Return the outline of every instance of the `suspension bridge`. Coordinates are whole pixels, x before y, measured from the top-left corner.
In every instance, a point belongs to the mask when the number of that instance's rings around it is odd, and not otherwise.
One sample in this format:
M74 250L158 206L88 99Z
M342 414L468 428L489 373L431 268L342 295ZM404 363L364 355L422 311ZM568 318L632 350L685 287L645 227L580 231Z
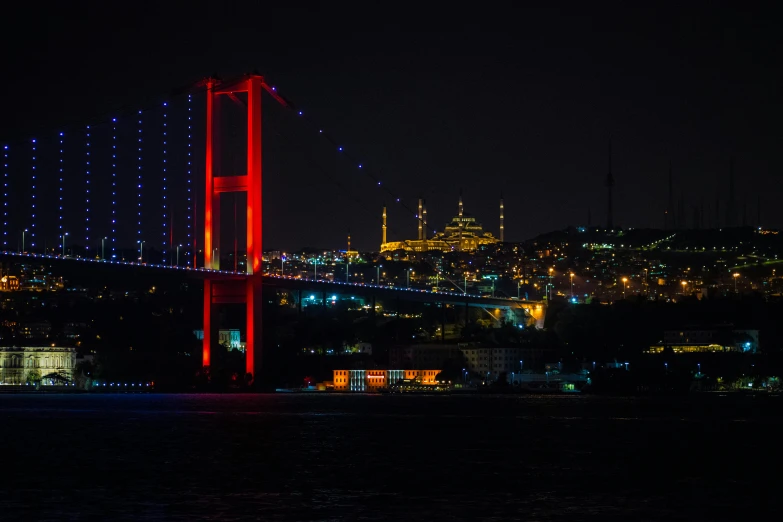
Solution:
M7 259L94 263L121 269L156 271L163 277L176 271L204 281L202 365L209 366L212 346L217 344L216 307L225 304L244 304L246 308L246 372L255 375L261 366L262 294L263 286L328 293L348 293L445 304L512 309L543 319L542 303L473 295L465 291L439 291L325 279L280 276L263 272L262 97L268 97L299 116L303 115L259 74L250 74L227 82L211 76L177 96L176 102L164 102L155 109L125 110L124 115L51 136L2 145L2 230L0 255ZM244 263L237 264L237 243L235 227L233 269L221 267L221 194L242 194L244 202ZM228 106L241 108L242 118L228 123L233 133L243 126L244 144L227 138L227 120L220 115ZM397 204L416 214L358 161L354 164ZM203 190L203 208L197 209L196 186ZM231 175L224 175L227 157L234 162ZM206 123L204 136L198 132L197 117ZM339 154L346 152L319 129ZM236 158L243 159L237 168Z

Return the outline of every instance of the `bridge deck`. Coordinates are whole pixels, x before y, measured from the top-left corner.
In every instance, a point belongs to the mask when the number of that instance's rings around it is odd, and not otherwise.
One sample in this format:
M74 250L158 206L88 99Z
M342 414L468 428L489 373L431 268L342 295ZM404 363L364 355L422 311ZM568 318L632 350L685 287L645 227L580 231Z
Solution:
M264 286L323 293L349 293L359 296L386 298L396 298L407 301L434 302L496 308L526 308L544 304L539 302L477 295L446 291L435 292L423 289L360 283L351 283L264 274ZM7 257L20 261L31 260L95 264L107 268L112 267L130 269L142 269L147 273L157 271L162 274L175 273L198 279L221 280L241 280L247 278L247 274L232 271L172 266L137 262L79 258L55 255L1 251L0 256Z

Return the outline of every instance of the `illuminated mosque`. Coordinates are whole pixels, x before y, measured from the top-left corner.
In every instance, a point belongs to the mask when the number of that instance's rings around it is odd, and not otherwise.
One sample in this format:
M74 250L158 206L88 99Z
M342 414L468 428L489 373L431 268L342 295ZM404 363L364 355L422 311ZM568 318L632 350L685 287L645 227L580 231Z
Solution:
M387 241L387 219L386 206L383 207L382 236L381 252L390 252L400 250L411 252L424 252L432 250L445 251L476 251L479 246L495 244L504 242L504 205L502 195L500 201L500 219L499 238L494 237L492 233L484 231L482 224L469 214L463 212L463 204L461 190L458 205L458 215L453 217L442 232L438 232L431 238L427 238L427 212L425 203L423 199L418 200L418 236L417 240Z

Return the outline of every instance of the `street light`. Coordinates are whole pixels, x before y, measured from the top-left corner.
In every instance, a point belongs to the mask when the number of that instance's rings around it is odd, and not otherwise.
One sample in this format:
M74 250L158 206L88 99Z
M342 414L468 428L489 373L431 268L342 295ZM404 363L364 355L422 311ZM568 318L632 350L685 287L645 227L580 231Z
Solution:
M626 299L626 284L628 280L627 277L623 277L622 279L623 285L623 299Z
M176 250L176 262L175 266L179 267L178 266L179 258L179 250L182 245L180 244L181 245L177 245Z
M62 257L65 257L65 237L69 235L69 233L65 232L62 236Z
M738 279L740 275L739 273L735 273L733 274L734 282L734 288L736 294L737 292L737 279Z
M463 292L466 296L467 292L467 272L464 276L464 290Z
M377 265L376 268L377 273L376 280L376 284L380 285L380 268L382 268L382 265Z
M28 230L29 229L24 229L21 231L22 235L22 248L21 253L24 253L25 251L25 234Z
M406 282L407 288L410 288L410 277L412 269L410 268L408 268L406 272Z
M520 288L521 280L518 280L518 293L517 298L520 299Z
M140 251L139 262L142 263L143 263L143 246L145 242L146 241L140 240L136 242L140 245Z
M570 278L571 290L571 297L573 298L574 293L573 292L573 282L574 274L573 272L569 274Z
M284 274L284 269L285 255L284 252L281 256L281 276L285 275Z
M105 260L105 254L104 243L107 238L106 237L102 237L104 238L101 238L101 260Z
M551 300L552 296L553 284L553 276L554 268L550 267L548 271L549 273L549 287L547 293L547 300Z
M687 281L683 281L681 282L683 293L684 296L686 292L686 288L688 283Z
M316 280L316 282L318 278L317 275L317 257L315 257L313 261L314 263L314 280Z

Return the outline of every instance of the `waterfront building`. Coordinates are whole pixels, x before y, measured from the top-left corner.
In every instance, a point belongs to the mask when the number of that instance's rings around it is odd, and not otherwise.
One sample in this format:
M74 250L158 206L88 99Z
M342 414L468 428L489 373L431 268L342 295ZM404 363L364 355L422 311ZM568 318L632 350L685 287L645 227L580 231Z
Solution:
M31 380L41 380L46 384L46 377L56 375L69 382L73 380L76 351L72 348L50 346L52 347L0 347L0 384L23 384Z
M431 239L427 237L427 216L426 206L423 199L419 199L418 212L418 235L417 239L397 241L387 241L386 212L386 206L383 210L382 241L380 249L382 253L389 253L400 250L410 252L445 251L476 251L481 245L493 245L501 242L492 233L485 231L481 223L474 217L463 211L462 195L460 193L458 207L458 213L445 227L443 231L435 233ZM503 233L503 216L504 208L503 201L501 198L500 209L501 236Z
M423 385L437 385L436 377L442 370L382 370L374 369L372 370L333 370L333 385L335 391L366 392L372 392L396 384L401 381L406 380L419 382Z
M663 354L667 348L670 348L674 354L696 353L717 353L740 352L741 350L731 345L723 345L711 343L702 343L666 344L660 343L650 347L643 353L650 354Z

